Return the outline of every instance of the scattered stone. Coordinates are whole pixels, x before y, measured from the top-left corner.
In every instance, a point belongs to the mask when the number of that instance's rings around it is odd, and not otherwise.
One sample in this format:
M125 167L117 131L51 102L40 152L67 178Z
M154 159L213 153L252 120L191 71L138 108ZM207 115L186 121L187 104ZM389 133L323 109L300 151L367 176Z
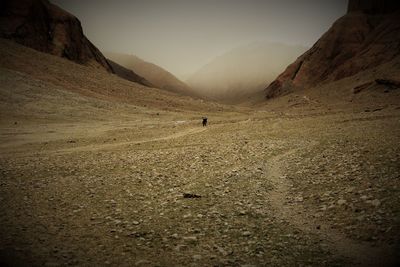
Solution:
M304 198L301 196L299 196L295 198L295 201L298 202L303 202Z
M184 240L190 243L194 243L197 242L197 237L195 236L186 236L188 237L183 237L183 241Z
M243 216L247 214L246 211L242 210L240 212L239 210L239 215Z
M171 235L171 238L176 239L180 238L179 237L177 233L175 233Z
M224 256L227 256L228 254L228 252L221 247L217 246L216 247L217 249L219 253L220 253Z
M136 262L135 261L135 266L147 266L151 264L151 262L147 260L140 260Z
M61 266L61 263L55 262L47 262L43 265L46 267L56 267Z
M201 198L201 196L196 194L188 193L184 193L183 196L183 198Z
M241 235L246 236L251 236L251 232L249 231L245 231L241 233L243 234Z
M378 207L381 203L380 200L376 199L375 199L370 202L374 207Z
M202 258L202 256L200 255L195 254L197 255L193 255L193 259L196 260L201 260Z

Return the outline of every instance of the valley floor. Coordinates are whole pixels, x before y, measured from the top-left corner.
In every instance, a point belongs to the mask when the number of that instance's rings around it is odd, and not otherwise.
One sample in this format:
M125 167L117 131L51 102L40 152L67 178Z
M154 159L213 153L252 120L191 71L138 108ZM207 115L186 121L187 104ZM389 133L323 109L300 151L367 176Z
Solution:
M221 113L217 117L209 115L209 126L202 128L200 119L194 120L193 116L177 120L170 117L88 122L36 124L2 123L0 141L0 222L0 247L1 265L44 266L78 265L83 266L356 266L393 266L399 262L400 220L400 109L386 111L347 113L342 112L301 116L258 111L235 116Z

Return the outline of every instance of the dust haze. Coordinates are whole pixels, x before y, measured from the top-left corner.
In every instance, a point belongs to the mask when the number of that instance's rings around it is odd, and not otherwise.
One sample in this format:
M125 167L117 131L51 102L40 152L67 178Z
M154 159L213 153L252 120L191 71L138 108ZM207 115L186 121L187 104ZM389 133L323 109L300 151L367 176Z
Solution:
M258 42L234 49L216 58L189 77L187 84L200 94L213 99L226 102L233 101L242 101L247 97L261 92L265 89L265 85L270 83L292 62L300 55L308 49L302 46L291 46L278 43L264 43Z
M160 0L138 1L104 1L55 0L53 2L78 17L81 21L85 33L89 38L101 51L135 55L144 60L160 66L184 81L209 62L233 49L251 44L255 42L277 42L289 45L310 47L332 24L339 17L345 14L347 5L347 0L328 0L324 1L312 0L293 1L289 0L252 0L248 1L232 0L212 1L178 0L164 1Z
M282 0L124 1L2 0L0 11L0 266L264 266L393 267L400 264L400 2L376 0L309 0L287 1Z

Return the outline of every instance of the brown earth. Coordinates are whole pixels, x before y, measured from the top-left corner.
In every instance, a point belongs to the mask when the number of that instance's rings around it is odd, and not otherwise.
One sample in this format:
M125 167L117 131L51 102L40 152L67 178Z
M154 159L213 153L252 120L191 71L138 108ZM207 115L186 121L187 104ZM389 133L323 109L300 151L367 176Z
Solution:
M385 84L374 83L355 94L350 91L355 85L369 81L373 74L353 77L325 85L321 90L301 90L251 108L228 106L181 96L130 82L111 74L1 40L0 59L0 262L2 266L341 266L395 266L399 264L400 226L400 117L400 91ZM201 118L206 114L210 126L201 127Z

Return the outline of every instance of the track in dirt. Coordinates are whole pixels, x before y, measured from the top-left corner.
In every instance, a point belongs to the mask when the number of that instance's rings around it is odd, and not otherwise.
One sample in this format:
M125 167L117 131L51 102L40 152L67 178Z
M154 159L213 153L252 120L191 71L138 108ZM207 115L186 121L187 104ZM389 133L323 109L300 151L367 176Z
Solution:
M94 151L103 150L114 149L121 146L134 145L147 143L160 141L164 141L178 138L183 137L189 135L200 133L208 129L204 127L203 128L197 127L193 128L190 128L186 130L166 136L138 141L131 141L121 142L109 144L97 144L86 146L82 146L71 148L59 150L56 151L56 153L61 153L89 151Z
M390 249L383 247L373 247L365 242L361 243L348 238L336 230L326 227L321 227L322 222L318 221L300 205L289 205L287 200L289 195L290 184L286 176L282 171L285 167L283 163L288 156L295 154L298 149L292 149L271 159L270 164L269 177L276 187L270 193L270 199L271 203L275 208L278 214L282 219L286 220L296 227L307 233L313 233L317 232L321 239L327 241L331 250L351 261L355 266L371 267L378 266L395 266L396 256L390 253ZM315 141L311 146L319 145Z
M340 129L336 123L353 117L337 115L331 117L299 118L272 118L256 114L249 119L245 114L240 120L227 115L225 119L215 120L209 127L202 127L187 118L187 124L174 125L168 122L147 121L139 125L128 122L122 125L113 120L106 128L102 123L83 128L74 127L68 132L66 127L54 127L54 140L46 140L47 136L38 133L32 139L37 142L11 149L1 157L4 179L0 188L3 198L1 215L4 222L2 246L13 249L16 236L23 240L30 240L31 244L14 246L22 247L28 254L32 251L42 257L31 261L42 267L47 262L65 263L64 254L71 254L69 261L79 260L80 265L104 265L108 262L116 266L150 265L155 266L301 266L376 266L391 257L385 253L383 243L369 243L368 245L346 233L344 224L332 230L326 217L315 216L306 198L310 191L304 190L304 203L292 202L297 181L311 185L317 176L330 177L319 172L304 180L292 175L311 162L301 155L309 148L314 152L309 157L321 155L325 145L331 151L331 143L321 143L327 140L338 146L327 161L349 159L341 156L337 139L344 140L343 131L354 134L356 141L364 136L365 128L359 133ZM378 137L380 149L382 145L381 136L390 132L392 121L384 121L377 128L374 123L368 129ZM349 121L339 126L360 129L359 121ZM319 195L323 195L325 189L332 190L327 183L322 183L323 189L317 188ZM54 230L59 238L55 239L51 232L41 230L41 225ZM359 145L347 137L346 145L359 149ZM183 197L183 193L192 193L202 197L193 199ZM63 255L54 249L62 246L65 250ZM43 253L37 248L49 248L49 252ZM328 167L314 164L319 170ZM347 202L356 202L348 197ZM300 159L296 166L294 159Z

